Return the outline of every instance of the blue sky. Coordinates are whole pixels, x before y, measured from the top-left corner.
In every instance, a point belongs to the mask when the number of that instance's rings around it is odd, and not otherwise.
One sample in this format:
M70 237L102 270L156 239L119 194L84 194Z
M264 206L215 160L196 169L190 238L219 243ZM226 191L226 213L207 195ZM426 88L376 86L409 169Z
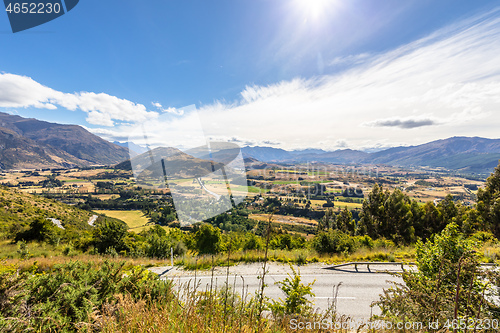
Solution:
M494 113L499 107L500 60L495 61L495 54L500 54L500 14L497 1L264 0L181 1L82 0L71 12L47 24L16 34L11 33L6 13L0 15L0 111L62 123L76 123L109 140L126 140L135 124L146 121L158 143L188 147L201 118L205 135L215 139L254 145L271 145L288 149L314 147L331 150L349 147L358 149L422 143L455 135L498 137L499 116ZM194 113L181 108L194 104L199 112Z

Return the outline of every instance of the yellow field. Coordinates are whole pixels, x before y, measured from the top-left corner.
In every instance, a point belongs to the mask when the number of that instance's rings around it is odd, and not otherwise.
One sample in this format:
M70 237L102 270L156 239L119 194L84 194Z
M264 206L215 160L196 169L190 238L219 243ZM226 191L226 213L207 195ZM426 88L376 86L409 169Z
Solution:
M137 210L128 211L112 210L97 210L94 212L101 214L114 218L121 220L127 224L129 228L129 231L133 231L137 233L152 226L153 225L147 225L150 221L141 211Z
M349 209L355 209L359 208L360 209L362 208L362 204L360 203L354 203L342 202L336 201L334 202L335 206L334 209L335 209L339 207L343 209L345 207L347 207Z
M120 196L116 194L97 194L99 195L94 195L92 196L101 200L107 200L114 199Z
M335 210L340 207L341 208L347 207L348 209L352 209L361 208L363 204L359 203L352 203L336 201L334 203L335 206L332 208ZM328 201L324 200L311 200L311 203L313 207L320 207Z

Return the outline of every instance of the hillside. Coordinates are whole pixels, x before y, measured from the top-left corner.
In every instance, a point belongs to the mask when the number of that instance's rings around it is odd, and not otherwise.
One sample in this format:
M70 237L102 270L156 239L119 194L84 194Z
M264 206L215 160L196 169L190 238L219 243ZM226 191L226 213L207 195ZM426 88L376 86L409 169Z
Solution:
M164 177L164 173L169 178L188 178L201 177L221 168L225 165L221 163L213 163L209 160L201 159L185 153L175 148L165 147L159 147L134 157L130 160L125 161L116 165L116 169L131 170L133 165L136 172L140 169L141 178L150 178L159 179Z
M48 168L67 167L73 165L84 165L85 162L61 150L38 143L26 137L21 136L14 131L9 129L0 127L0 169L7 169L40 168Z
M0 112L0 147L3 147L0 156L0 166L4 169L37 168L46 167L66 167L74 165L83 166L98 164L108 165L117 163L128 158L128 149L109 142L89 132L81 126L73 125L65 125L47 122L31 118L24 118Z
M2 186L0 186L0 238L11 238L17 232L18 232L28 225L31 220L37 217L52 218L61 221L62 226L69 230L79 231L92 228L87 224L92 215L92 213L52 200L42 197L23 193L19 191Z

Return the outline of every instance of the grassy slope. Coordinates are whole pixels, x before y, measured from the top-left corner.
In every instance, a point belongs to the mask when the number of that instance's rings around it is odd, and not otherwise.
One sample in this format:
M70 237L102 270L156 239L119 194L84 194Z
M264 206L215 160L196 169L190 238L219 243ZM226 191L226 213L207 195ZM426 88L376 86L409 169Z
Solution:
M91 213L56 201L25 193L5 187L0 186L0 237L9 237L12 230L19 226L27 225L34 218L39 217L54 218L60 220L66 229L76 229L80 230L90 228L88 222L92 214Z

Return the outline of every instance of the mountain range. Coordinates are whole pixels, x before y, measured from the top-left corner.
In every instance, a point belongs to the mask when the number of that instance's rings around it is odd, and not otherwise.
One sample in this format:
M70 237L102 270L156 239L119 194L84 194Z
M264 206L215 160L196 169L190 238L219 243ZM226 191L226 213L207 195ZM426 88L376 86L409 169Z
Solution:
M0 169L66 168L76 166L105 165L114 165L129 159L129 146L131 156L144 155L145 148L133 143L109 142L91 133L81 126L58 124L0 112ZM245 147L241 149L246 162L263 164L275 162L292 163L317 162L340 164L362 164L410 167L439 167L469 173L490 173L500 160L500 139L490 139L478 137L453 137L414 146L396 147L374 152L370 152L348 149L329 151L318 149L311 149L288 151L280 148L264 147ZM212 150L215 154L211 157L202 155L206 148L200 147L200 151L193 150L185 152L189 157L176 149L175 152L157 151L161 154L169 153L171 164L180 160L191 165L191 169L199 173L206 168L205 161L212 159L224 164L233 159L240 151L236 148L225 144L219 147L213 145ZM202 165L198 171L196 165Z
M117 163L129 158L128 149L109 142L91 133L79 125L66 125L42 121L32 118L25 118L0 112L0 168L4 169L65 168L75 166L108 165Z
M349 149L338 150L330 152L322 150L313 149L289 151L277 148L265 147L247 147L241 148L244 158L253 158L263 162L321 162L339 164L381 164L393 166L412 167L442 167L448 169L471 173L489 173L498 165L500 157L500 139L490 139L478 137L452 137L415 146L396 147L372 153Z

